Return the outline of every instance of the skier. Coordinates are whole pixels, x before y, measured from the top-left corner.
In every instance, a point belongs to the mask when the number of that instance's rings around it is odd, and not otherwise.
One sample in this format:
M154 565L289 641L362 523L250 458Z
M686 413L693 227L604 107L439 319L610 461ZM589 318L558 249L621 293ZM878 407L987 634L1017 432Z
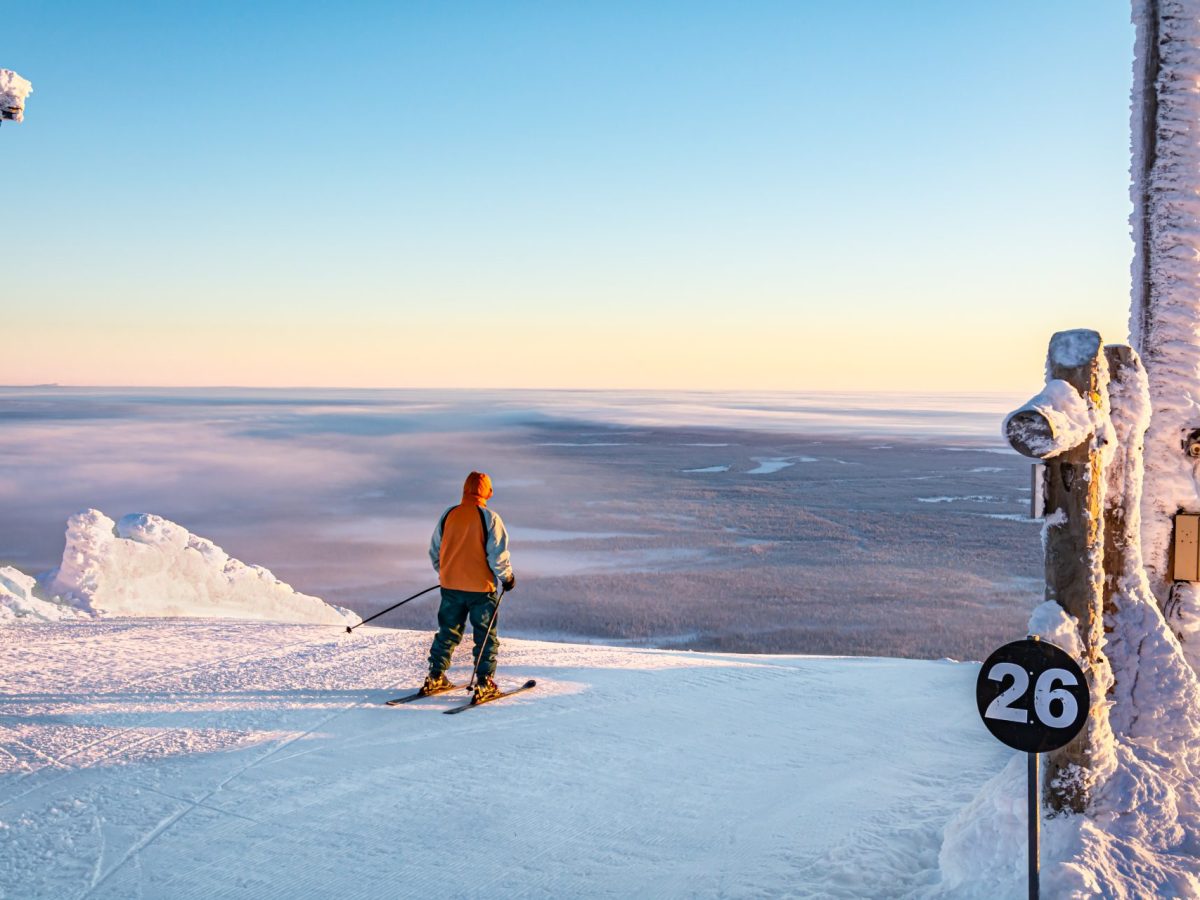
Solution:
M477 680L474 690L475 703L493 698L500 693L493 679L499 642L493 620L499 600L498 581L506 592L514 590L515 582L508 550L508 534L499 515L487 508L487 501L493 494L491 480L486 473L471 472L464 483L462 502L449 508L441 517L433 533L429 551L433 567L439 574L441 603L438 614L439 629L432 643L429 659L429 672L421 693L437 693L453 687L444 674L450 665L453 652L463 637L465 623L469 616L473 629Z

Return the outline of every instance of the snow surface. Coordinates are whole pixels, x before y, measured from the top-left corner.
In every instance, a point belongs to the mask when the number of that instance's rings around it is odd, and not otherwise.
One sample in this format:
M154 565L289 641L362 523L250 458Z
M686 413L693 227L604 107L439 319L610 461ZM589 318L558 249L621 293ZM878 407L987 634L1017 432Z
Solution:
M12 70L0 69L0 109L6 118L19 122L23 121L24 106L26 98L32 91L32 84Z
M972 699L977 665L944 661L718 655L504 640L499 678L509 685L534 676L540 686L523 696L451 718L439 713L460 700L458 693L390 709L381 702L420 682L430 634L417 632L228 622L127 619L0 629L0 894L14 898L414 897L749 896L896 897L940 894L938 860L943 827L1013 753L994 741L979 723ZM1015 876L1001 894L956 891L955 896L1021 897L1022 882ZM463 681L469 656L463 646L451 676Z
M66 542L60 567L44 576L45 592L95 616L209 616L321 624L354 624L360 620L354 613L294 590L266 569L233 559L213 542L190 533L184 527L152 514L129 514L116 523L97 510L90 509L72 516L67 523Z
M980 723L972 700L978 664L937 661L710 654L504 640L499 680L508 685L536 677L536 690L453 718L439 713L462 699L455 693L392 709L381 704L419 683L431 634L365 627L348 636L341 627L202 620L121 619L0 627L0 895L6 898L423 897L735 896L1020 898L1025 895L1024 757L993 740ZM1155 816L1169 808L1167 787L1130 763L1128 754L1111 795L1152 815L1061 816L1043 821L1043 897L1197 896L1195 832ZM1163 725L1146 722L1139 753L1187 753L1188 723L1168 723L1180 742L1162 743ZM1062 640L1063 617L1048 604L1036 617ZM467 678L469 639L450 675Z

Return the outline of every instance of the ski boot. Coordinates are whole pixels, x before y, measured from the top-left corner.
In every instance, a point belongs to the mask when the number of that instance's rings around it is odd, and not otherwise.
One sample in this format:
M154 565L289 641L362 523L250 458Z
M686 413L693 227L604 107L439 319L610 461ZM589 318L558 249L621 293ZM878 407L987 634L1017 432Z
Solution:
M444 673L430 673L426 678L421 688L421 694L428 695L447 691L455 686L445 677Z
M481 676L477 682L473 690L472 703L477 704L493 699L502 693L491 676Z

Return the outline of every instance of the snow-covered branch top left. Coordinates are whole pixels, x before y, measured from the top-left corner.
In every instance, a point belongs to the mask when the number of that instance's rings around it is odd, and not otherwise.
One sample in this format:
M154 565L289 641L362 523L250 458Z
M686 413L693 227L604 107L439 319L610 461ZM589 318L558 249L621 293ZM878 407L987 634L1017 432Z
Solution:
M32 84L12 70L0 69L0 120L12 120L18 122L23 121L25 99L32 91Z

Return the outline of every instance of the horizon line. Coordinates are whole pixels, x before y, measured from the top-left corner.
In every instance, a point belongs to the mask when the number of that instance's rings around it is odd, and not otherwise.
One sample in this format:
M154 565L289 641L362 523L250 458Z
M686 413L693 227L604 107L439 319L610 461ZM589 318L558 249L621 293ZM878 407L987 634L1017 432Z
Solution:
M950 390L879 388L752 388L612 387L543 387L357 386L304 384L292 385L211 384L196 385L148 384L139 385L117 384L78 384L51 382L28 384L0 384L0 390L60 389L65 390L187 390L330 391L358 391L363 392L408 391L522 393L543 392L576 393L688 393L711 394L755 393L770 394L875 394L893 396L929 395L936 396L1003 394L1014 393L1013 389L972 389Z

